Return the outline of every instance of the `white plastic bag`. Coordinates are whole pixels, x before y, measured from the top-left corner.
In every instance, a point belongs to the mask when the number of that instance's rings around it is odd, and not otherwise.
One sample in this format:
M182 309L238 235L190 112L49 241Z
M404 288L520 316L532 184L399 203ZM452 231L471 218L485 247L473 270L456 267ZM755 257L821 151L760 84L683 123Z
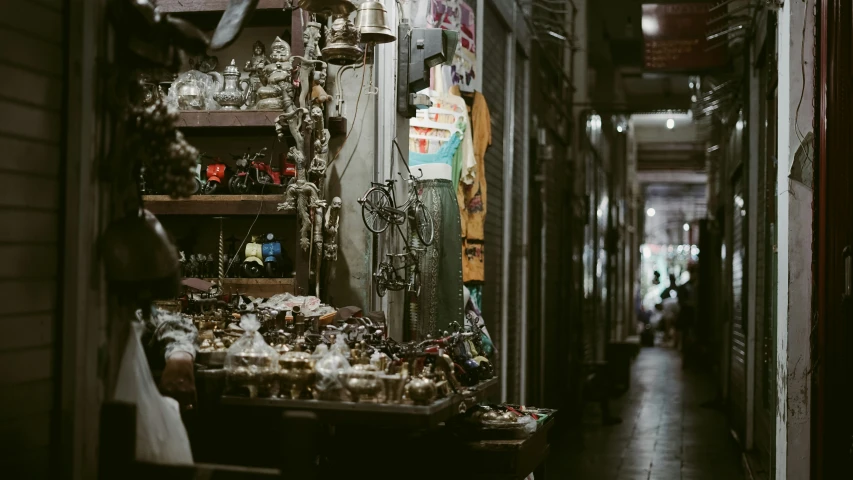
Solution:
M154 381L136 329L132 329L128 336L128 340L121 363L115 396L115 400L130 403L136 405L136 460L160 464L189 465L194 464L187 433L181 419L178 401L161 395Z

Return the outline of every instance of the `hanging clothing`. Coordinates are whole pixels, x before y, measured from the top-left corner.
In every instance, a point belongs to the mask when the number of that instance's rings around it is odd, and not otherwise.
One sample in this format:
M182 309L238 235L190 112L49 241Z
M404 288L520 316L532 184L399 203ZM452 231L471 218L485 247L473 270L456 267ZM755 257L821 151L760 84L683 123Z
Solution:
M485 152L492 141L490 113L484 96L479 92L475 92L469 116L471 124L472 146L475 165L473 169L472 180L470 184L463 180L457 184L457 201L460 209L461 231L463 238L463 277L465 282L485 282L484 255L484 230L486 214L487 186L485 171ZM459 93L458 86L450 91L455 92Z
M441 163L453 166L457 151L462 141L462 136L458 133L454 133L451 137L440 144L434 153L429 151L430 149L426 148L427 152L415 151L410 150L409 155L409 166L414 167L420 165L434 163ZM420 143L420 139L416 140ZM428 139L426 142L430 142Z
M456 204L451 180L441 179L420 181L422 199L435 224L434 241L421 255L420 264L421 289L417 304L417 323L412 325L414 340L423 340L427 334L435 335L449 329L451 322L462 322L465 317L464 311L459 211Z

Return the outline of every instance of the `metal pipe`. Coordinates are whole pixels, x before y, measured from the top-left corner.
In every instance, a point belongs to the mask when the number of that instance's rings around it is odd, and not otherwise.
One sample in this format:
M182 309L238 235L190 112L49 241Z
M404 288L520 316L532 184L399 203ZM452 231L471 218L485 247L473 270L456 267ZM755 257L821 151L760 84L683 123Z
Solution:
M504 178L503 187L504 219L502 235L501 298L501 401L506 402L508 398L509 316L509 300L510 292L512 221L513 194L512 190L514 154L514 99L515 77L515 35L511 32L506 35L506 55L505 60L507 68L505 81L504 136Z

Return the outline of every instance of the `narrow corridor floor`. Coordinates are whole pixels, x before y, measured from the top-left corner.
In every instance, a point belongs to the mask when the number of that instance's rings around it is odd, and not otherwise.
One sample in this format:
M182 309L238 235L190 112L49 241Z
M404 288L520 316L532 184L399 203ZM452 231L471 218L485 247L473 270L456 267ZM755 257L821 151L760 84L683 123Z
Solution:
M581 427L577 433L552 446L547 475L550 479L582 480L593 479L597 480L624 479L669 480L744 479L739 455L730 434L726 417L722 412L700 406L714 397L714 389L710 379L705 375L682 370L678 352L659 347L642 349L632 366L632 381L630 390L610 403L613 414L622 417L623 423L613 426L602 426L600 409L597 404L586 404Z

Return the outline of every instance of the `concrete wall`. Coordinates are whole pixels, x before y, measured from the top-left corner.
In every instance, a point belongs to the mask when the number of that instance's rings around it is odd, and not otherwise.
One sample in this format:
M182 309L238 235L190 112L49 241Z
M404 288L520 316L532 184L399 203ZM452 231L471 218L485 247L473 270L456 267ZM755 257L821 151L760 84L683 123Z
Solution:
M812 130L813 104L814 1L795 0L786 2L780 11L778 40L779 100L778 106L779 122L778 140L779 162L777 182L778 217L779 232L778 239L777 367L776 478L808 479L810 475L810 410L811 363L810 344L812 292L812 212L813 190L811 182L799 182L789 178L801 140Z

